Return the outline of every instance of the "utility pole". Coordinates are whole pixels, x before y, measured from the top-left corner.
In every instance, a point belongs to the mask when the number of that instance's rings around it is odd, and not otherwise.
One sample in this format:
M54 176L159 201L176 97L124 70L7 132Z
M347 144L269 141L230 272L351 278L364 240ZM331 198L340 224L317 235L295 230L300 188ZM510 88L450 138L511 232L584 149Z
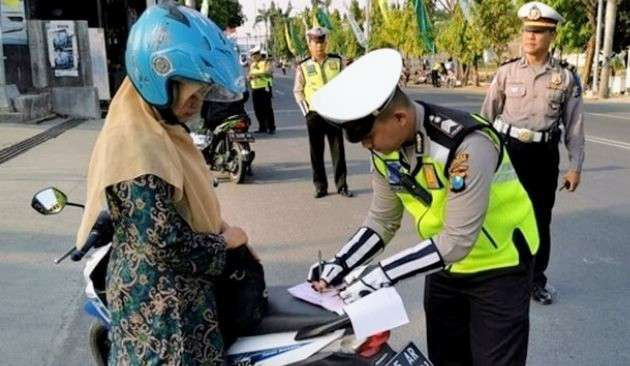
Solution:
M609 86L608 88L610 73L610 61L612 54L613 39L617 6L617 0L607 0L606 11L606 17L604 39L604 46L603 50L604 58L602 66L600 85L598 94L600 98L609 98Z
M602 26L603 6L603 0L598 0L597 17L596 28L596 32L595 49L593 67L593 73L592 92L596 93L598 89L599 71L599 57L601 45L601 30Z

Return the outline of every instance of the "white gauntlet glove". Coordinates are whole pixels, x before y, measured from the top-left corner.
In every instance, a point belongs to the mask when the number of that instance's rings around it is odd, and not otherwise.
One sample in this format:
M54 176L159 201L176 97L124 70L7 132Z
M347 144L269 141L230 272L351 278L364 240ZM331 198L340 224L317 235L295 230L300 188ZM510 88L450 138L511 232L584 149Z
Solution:
M384 244L379 235L371 229L366 227L363 227L358 230L333 258L322 263L322 273L319 273L319 263L313 264L310 268L307 277L307 281L312 282L322 280L331 286L336 286L342 283L343 278L355 267L370 260L384 249Z
M407 249L379 262L377 265L369 266L365 268L358 268L346 277L345 281L348 285L345 290L340 293L340 297L347 303L353 302L381 288L393 285L401 280L420 273L430 273L444 269L444 264L436 247L432 239L428 239L412 247Z
M322 272L324 273L319 273L320 264L318 263L313 264L310 268L307 277L307 282L315 282L321 280L325 281L327 285L336 286L342 283L344 275L348 272L348 268L344 266L342 262L337 258L329 260L322 263Z
M365 267L359 267L348 275L344 280L347 285L346 289L339 294L346 304L351 303L381 288L390 286L392 282L387 276L382 267L378 264Z

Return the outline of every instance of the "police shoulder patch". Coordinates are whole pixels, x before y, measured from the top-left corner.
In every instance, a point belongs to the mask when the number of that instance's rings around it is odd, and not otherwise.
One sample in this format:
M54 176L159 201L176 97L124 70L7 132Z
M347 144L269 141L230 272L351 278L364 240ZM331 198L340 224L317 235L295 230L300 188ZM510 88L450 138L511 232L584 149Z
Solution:
M565 68L572 72L576 72L576 68L573 64L567 63L569 62L565 60L561 60L559 63L559 65L563 68Z
M443 132L450 137L454 137L456 134L462 130L464 126L460 123L456 122L449 118L436 115L429 115L429 121Z
M451 191L456 193L464 190L466 186L465 179L467 176L469 168L468 159L469 161L469 153L458 153L451 163L448 170L449 174L450 187Z

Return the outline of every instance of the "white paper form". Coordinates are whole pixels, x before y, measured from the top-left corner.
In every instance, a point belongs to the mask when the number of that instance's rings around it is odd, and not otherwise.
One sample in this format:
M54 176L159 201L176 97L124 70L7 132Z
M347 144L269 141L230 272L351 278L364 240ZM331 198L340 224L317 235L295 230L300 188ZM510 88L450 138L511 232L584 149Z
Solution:
M334 312L340 315L343 314L343 308L344 304L342 299L338 295L338 290L332 290L321 293L314 290L309 282L304 282L288 289L288 291L292 296L315 305L322 307L327 310Z
M392 287L388 287L379 290L350 304L342 307L351 320L355 335L359 339L366 338L377 333L389 330L409 323L409 319L405 308L401 298L397 291Z

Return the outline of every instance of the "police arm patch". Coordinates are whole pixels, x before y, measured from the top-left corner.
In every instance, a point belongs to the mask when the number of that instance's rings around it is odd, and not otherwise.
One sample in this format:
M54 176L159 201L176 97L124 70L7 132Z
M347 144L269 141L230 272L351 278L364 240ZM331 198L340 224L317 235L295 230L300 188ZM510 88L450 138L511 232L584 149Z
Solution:
M466 186L465 179L467 176L469 168L468 159L469 161L469 154L465 153L458 153L452 162L449 168L449 172L450 190L455 193L460 192L464 190Z

